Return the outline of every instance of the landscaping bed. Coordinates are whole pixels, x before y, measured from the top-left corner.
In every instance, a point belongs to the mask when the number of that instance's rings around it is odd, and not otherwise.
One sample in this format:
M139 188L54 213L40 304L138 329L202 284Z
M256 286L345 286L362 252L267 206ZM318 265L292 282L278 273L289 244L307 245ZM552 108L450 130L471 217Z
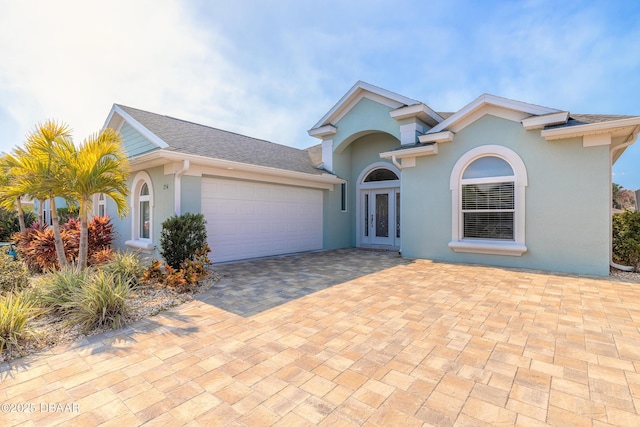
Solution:
M0 353L0 363L5 363L20 357L44 351L58 345L72 342L86 336L91 336L113 329L107 326L97 327L89 331L83 331L81 327L71 325L57 314L49 312L41 314L32 321L32 327L35 336L20 342L20 351L13 347L9 351L5 350ZM153 316L166 310L192 300L198 294L207 290L220 278L216 272L210 271L208 275L195 286L186 291L181 292L158 283L148 284L140 284L133 289L127 301L129 310L126 322L128 324L147 317ZM42 276L32 278L32 287L37 287Z

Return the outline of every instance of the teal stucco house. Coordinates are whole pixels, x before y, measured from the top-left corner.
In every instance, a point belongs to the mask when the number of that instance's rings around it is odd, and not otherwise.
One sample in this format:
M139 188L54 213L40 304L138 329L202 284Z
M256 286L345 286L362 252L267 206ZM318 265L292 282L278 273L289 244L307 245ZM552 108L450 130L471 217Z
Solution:
M611 167L627 147L636 141L640 127L640 117L578 114L485 94L453 113L437 112L424 103L363 82L357 82L308 132L321 142L305 151L117 104L113 106L104 126L120 131L132 166L130 215L118 220L111 203L97 195L93 208L111 214L118 233L117 247L139 250L157 257L162 222L170 215L189 212L204 214L214 263L307 251L352 247L398 250L404 257L602 275L609 275L611 236Z

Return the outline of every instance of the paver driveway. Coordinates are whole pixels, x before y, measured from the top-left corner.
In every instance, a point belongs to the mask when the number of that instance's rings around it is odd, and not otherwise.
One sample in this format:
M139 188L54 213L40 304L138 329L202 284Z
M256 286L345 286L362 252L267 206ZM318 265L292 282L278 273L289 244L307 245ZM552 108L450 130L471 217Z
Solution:
M311 292L324 276L336 279L332 286L273 307L277 295L266 292L273 301L263 307L241 307L245 317L217 308L207 296L126 328L2 367L0 402L18 404L13 409L35 408L35 413L0 413L0 425L28 424L97 425L184 425L439 425L640 425L637 409L640 404L640 285L592 278L400 259L397 254L351 250L311 254L223 267L227 288L234 280L270 290L270 281L284 280L293 264Z

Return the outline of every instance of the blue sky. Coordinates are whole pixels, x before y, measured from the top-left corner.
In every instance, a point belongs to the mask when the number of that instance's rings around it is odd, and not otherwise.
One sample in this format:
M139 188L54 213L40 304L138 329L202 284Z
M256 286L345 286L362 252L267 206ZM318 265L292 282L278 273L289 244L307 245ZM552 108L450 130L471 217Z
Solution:
M193 0L113 0L101 3L76 0L36 1L0 0L0 151L8 151L20 143L37 122L52 118L68 122L78 141L101 128L113 103L119 103L301 148L318 143L306 133L358 79L427 103L437 111L456 111L484 92L577 113L640 115L640 2L635 0L595 1L473 1L370 0L364 1L247 0L221 1ZM633 145L614 166L614 181L633 190L640 188L640 142Z

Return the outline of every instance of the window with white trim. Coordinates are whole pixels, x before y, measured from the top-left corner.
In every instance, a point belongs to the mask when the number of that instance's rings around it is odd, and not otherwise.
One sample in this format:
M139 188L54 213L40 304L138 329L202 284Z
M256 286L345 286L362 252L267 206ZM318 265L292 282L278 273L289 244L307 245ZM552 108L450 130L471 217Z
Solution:
M463 239L477 239L514 240L514 215L515 211L514 196L514 185L515 177L512 169L506 161L498 157L486 156L473 161L465 170L462 176L461 185L462 207L461 205Z
M131 240L124 242L129 247L150 251L154 249L153 242L153 186L149 175L145 171L140 171L134 178L131 189L131 197L132 217Z
M100 217L104 217L106 214L106 197L104 193L98 193L93 196L93 206L94 206L93 210L93 214Z
M147 183L144 183L140 189L139 198L139 238L144 239L149 239L150 237L151 222L150 221L150 195L148 185Z
M525 243L525 188L527 184L526 168L518 155L506 147L494 145L488 145L475 148L464 154L455 165L451 175L450 187L452 191L452 240L449 245L454 251L490 254L519 256L527 250Z

